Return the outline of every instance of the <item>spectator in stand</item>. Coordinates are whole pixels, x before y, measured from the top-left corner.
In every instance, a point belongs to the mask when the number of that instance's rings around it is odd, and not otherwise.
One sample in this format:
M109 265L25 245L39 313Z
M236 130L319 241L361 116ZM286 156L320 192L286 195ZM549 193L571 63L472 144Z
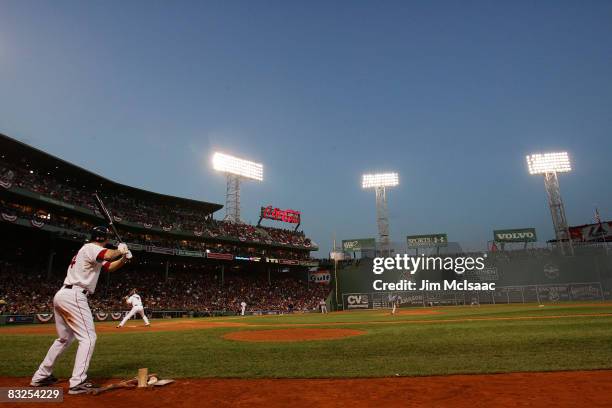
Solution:
M326 297L329 291L328 286L311 284L290 274L280 273L269 283L265 274L247 271L232 273L225 273L225 284L221 287L220 278L210 267L196 266L173 271L166 283L162 273L152 273L148 271L135 270L111 276L108 282L100 282L97 294L90 299L90 306L93 312L102 311L121 311L127 309L122 300L126 292L135 287L143 288L141 295L143 302L151 310L178 310L199 312L222 311L240 312L240 301L249 304L249 310L285 312L289 310L304 311L317 311L319 299ZM61 274L57 273L55 280L47 282L43 276L35 270L12 263L0 263L0 298L7 302L6 314L20 314L47 313L52 310L52 299L62 281Z
M169 231L197 232L208 238L225 237L245 242L295 246L307 249L312 247L312 243L303 233L291 230L231 223L206 219L198 208L182 207L176 204L149 202L144 201L140 198L129 196L122 192L117 192L105 198L107 205L120 222L126 221L151 227L165 228ZM39 172L32 168L0 160L0 180L6 185L12 185L41 194L60 201L96 212L96 206L92 198L92 191L75 180L65 179L59 180L47 173Z

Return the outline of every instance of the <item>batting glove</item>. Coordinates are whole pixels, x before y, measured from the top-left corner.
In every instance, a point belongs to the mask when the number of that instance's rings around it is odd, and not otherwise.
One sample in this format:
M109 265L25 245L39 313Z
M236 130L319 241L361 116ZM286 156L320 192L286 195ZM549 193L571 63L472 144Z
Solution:
M123 254L127 254L129 251L128 246L124 243L120 243L117 248L120 253Z

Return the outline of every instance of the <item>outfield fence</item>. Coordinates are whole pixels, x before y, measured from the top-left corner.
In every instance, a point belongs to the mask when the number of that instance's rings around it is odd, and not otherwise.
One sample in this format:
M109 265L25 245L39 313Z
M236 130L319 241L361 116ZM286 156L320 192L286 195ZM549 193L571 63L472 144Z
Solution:
M372 292L366 293L342 293L342 300L343 310L375 309L390 308L392 299L397 298L400 305L411 306L462 305L481 304L539 303L569 301L594 301L605 300L602 286L600 282L579 282L571 283L532 285L498 287L493 291L459 291L455 290L423 291Z

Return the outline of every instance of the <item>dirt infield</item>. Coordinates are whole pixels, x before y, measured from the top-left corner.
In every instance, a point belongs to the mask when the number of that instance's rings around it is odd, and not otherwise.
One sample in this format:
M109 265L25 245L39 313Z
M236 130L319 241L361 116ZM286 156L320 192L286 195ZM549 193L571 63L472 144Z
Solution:
M141 390L136 389L111 391L98 396L64 396L64 402L55 404L46 403L44 407L81 407L86 405L90 408L125 407L195 407L199 406L230 407L318 407L370 407L374 406L397 407L538 407L542 406L569 407L612 407L612 370L598 371L585 371L538 373L520 373L485 375L463 375L424 377L347 379L260 379L250 380L228 379L185 379L164 387ZM25 378L0 378L0 387L17 386L26 386L29 380ZM24 405L2 403L3 407ZM67 391L66 381L59 384Z
M247 326L247 324L238 322L226 322L199 320L177 319L175 320L157 320L153 321L151 326L147 327L139 321L136 323L129 322L125 327L118 329L115 327L118 322L113 323L112 325L104 324L96 324L96 333L103 333L141 332L155 331L180 331L185 330L236 327L240 327ZM0 335L11 335L34 334L55 335L56 331L55 324L38 324L24 326L10 327L0 330Z
M348 329L279 329L277 330L248 330L232 332L228 333L223 336L226 339L231 340L251 342L293 342L319 340L329 340L361 335L366 333L365 331Z

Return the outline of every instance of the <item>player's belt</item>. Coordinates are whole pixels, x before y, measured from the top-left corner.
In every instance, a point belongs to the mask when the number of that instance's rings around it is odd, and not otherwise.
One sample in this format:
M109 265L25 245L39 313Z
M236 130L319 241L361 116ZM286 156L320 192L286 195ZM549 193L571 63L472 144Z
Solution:
M75 285L64 285L63 287L67 289L73 289L73 286ZM86 289L82 289L82 293L86 295L90 294L89 293ZM81 288L77 286L77 288L78 288L80 289Z

